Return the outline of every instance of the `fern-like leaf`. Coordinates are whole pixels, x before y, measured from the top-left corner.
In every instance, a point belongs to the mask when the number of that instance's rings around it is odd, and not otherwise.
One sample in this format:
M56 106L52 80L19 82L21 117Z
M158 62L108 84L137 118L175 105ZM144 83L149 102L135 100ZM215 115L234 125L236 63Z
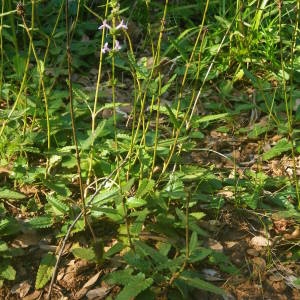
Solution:
M36 279L35 286L36 289L40 289L44 287L48 282L51 279L52 273L53 272L56 261L56 257L52 254L51 253L47 253L42 259L38 270Z
M30 220L28 223L32 228L37 229L44 228L48 228L52 226L53 224L53 219L49 216L39 216L41 217L36 217Z
M70 209L70 207L66 204L60 200L56 197L49 195L47 198L48 203L52 206L52 208L60 214L64 214L63 215L68 213Z
M137 191L135 197L137 198L141 198L152 190L155 184L154 180L150 179L143 179L140 183Z

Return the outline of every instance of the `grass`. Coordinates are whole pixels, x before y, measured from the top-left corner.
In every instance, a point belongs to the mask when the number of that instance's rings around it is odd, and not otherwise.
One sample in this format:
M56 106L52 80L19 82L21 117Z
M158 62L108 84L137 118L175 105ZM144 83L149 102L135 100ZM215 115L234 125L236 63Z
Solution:
M195 289L219 295L231 293L225 285L210 283L199 270L209 266L231 277L243 273L245 266L235 266L231 258L209 246L206 241L219 234L204 226L209 221L222 222L224 213L229 207L232 213L250 212L263 224L272 245L276 235L289 235L286 250L295 262L299 256L298 235L300 197L299 186L299 123L300 117L299 94L299 1L208 1L128 1L108 1L102 5L87 1L71 1L68 5L58 0L24 2L2 1L0 17L1 70L0 77L0 254L3 259L0 265L0 284L6 294L11 284L23 280L16 263L31 247L17 248L11 243L25 232L50 236L57 247L55 251L45 251L37 255L31 291L45 289L48 298L53 297L53 285L66 262L61 259L67 250L70 257L89 262L95 269L114 270L100 279L112 287L119 286L110 296L119 299L156 299L191 299ZM285 229L277 229L274 215L285 223ZM296 288L299 275L295 271L292 288ZM278 248L268 248L267 260ZM73 245L66 250L68 242Z

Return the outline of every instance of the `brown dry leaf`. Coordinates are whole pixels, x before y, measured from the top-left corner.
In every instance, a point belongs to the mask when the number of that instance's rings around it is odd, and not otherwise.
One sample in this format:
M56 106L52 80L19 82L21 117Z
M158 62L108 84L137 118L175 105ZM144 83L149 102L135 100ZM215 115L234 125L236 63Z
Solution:
M39 299L42 292L41 290L37 290L35 291L29 295L24 297L23 300L34 300Z
M232 198L234 194L234 192L227 190L223 190L225 189L221 190L218 192L218 195L222 196L228 199Z
M294 231L290 234L284 234L284 238L288 240L298 239L300 236L300 228L297 226Z
M109 287L101 287L89 291L86 295L86 297L90 300L98 300L105 299L107 295L110 291L113 288Z
M0 174L10 175L12 171L9 169L5 167L0 167Z
M97 273L88 280L80 290L76 293L75 298L75 299L79 299L78 300L84 297L92 286L96 283L98 279L103 272L104 271L101 271Z
M22 298L23 299L28 293L31 287L30 283L27 280L22 282L18 284L17 284L12 287L11 292L13 294L18 294L20 298Z
M262 247L271 246L271 241L266 238L262 236L256 236L251 239L250 244L255 247Z
M37 187L28 185L24 185L20 187L20 192L26 195L30 195L38 193L39 191Z
M223 247L221 243L213 239L209 238L208 242L207 243L209 248L215 251L219 252L223 252Z
M252 259L253 273L254 278L263 278L263 277L265 274L266 266L266 262L263 258L259 257L255 257Z
M288 221L285 219L279 219L281 220L277 220L273 221L274 227L274 229L277 234L281 233L286 232L287 226L288 225Z

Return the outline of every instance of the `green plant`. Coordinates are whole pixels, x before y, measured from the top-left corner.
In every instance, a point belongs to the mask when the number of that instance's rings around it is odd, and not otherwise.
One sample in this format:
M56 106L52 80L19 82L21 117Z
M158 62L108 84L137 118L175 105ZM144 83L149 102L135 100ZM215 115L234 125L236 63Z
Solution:
M48 293L50 297L65 245L70 238L74 243L70 255L102 267L118 261L118 269L104 278L107 284L121 286L117 299L166 297L172 299L189 299L195 288L224 295L222 288L206 282L199 269L206 264L233 275L238 271L226 256L214 251L203 242L212 234L201 226L204 220L219 217L224 206L269 210L276 209L296 218L299 204L299 185L297 173L299 107L297 103L299 75L298 47L299 7L298 1L184 1L124 1L108 0L102 5L86 1L29 1L16 5L16 1L3 1L0 16L0 197L1 204L0 242L0 281L17 279L13 266L16 253L8 242L24 227L40 231L51 231L52 237L60 246L57 253L44 253L36 273L35 289L42 289L50 282ZM291 157L292 167L288 175L275 176L268 166L285 155ZM258 144L246 163L234 155L247 144ZM241 123L241 115L246 115L246 124ZM86 242L78 242L83 234ZM16 215L22 214L22 222ZM280 136L272 141L271 136Z

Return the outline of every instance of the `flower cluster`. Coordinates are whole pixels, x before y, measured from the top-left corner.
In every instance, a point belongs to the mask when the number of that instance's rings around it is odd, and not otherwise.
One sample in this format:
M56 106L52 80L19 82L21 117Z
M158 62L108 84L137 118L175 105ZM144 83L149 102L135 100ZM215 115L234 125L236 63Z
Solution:
M113 29L114 29L113 32L113 33L118 30L123 29L123 30L127 30L128 28L127 24L125 24L123 18L120 23L114 28L113 28L107 23L107 20L103 20L102 25L99 26L98 29L101 30L107 29L111 31ZM115 51L119 51L121 48L121 46L118 40L116 39L115 38L113 49L109 48L108 43L109 42L106 42L101 50L104 54L111 51L111 50Z

